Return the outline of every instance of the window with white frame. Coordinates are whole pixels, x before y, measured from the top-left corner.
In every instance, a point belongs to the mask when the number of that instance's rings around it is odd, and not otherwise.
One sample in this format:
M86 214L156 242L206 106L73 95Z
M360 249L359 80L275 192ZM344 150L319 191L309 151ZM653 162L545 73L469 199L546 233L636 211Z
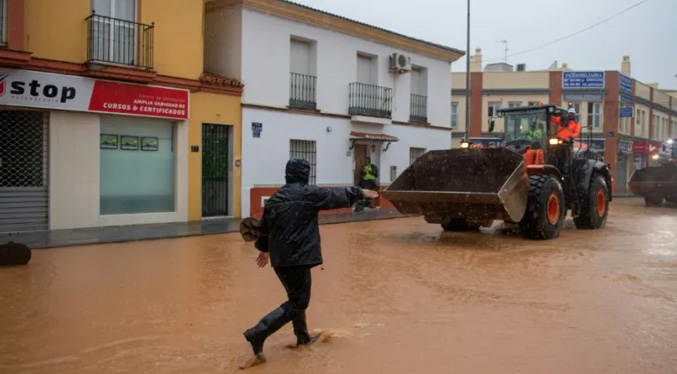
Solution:
M629 129L628 125L629 121L629 118L625 117L620 117L619 120L619 133L625 134L629 134L630 129ZM627 108L628 106L624 104L621 104L620 108Z
M458 128L458 109L459 103L457 102L452 102L451 107L451 128L454 129Z
M647 127L646 129L647 120L646 116L647 114L645 110L640 110L641 114L639 117L641 133L641 136L644 137L647 135Z
M522 102L520 101L510 101L509 103L508 101L508 106L511 108L515 107L519 107L522 106Z
M137 42L136 35L139 31L136 26L136 0L92 0L91 5L93 16L90 24L89 37L90 58L94 60L126 64L133 64L137 56Z
M538 101L529 101L528 104L528 106L536 106L540 105L540 102Z
M426 152L426 148L421 148L411 147L410 150L410 161L409 165L413 164L416 160Z
M503 102L489 102L488 105L488 113L489 117L497 116L498 114L498 108L499 110Z
M299 158L304 159L308 161L311 167L309 184L316 185L317 154L316 145L316 141L310 140L306 140L290 139L290 159L295 158Z
M377 64L376 57L360 53L358 53L357 58L357 82L365 84L376 85L378 81L377 76Z
M592 103L588 103L588 109L587 113L588 121L588 126L592 126L594 128L601 128L601 103L594 103L590 102Z
M316 42L292 36L290 40L290 107L309 109L316 109Z

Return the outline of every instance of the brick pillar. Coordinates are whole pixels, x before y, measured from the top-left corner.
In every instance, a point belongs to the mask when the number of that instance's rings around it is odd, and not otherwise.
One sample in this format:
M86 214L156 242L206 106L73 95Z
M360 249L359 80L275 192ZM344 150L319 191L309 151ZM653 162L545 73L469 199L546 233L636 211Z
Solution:
M482 107L483 73L481 72L471 72L470 112L472 113L470 120L470 126L469 135L472 137L482 137L482 120L483 116Z
M25 7L24 0L8 0L7 5L7 13L6 17L7 27L7 46L9 50L24 51L24 5Z
M619 125L619 94L620 74L616 71L607 71L605 74L605 86L606 92L604 100L604 119L603 128L605 140L605 146L604 157L605 163L610 164L612 177L616 181L618 172L617 168L618 162L618 141L619 137L618 133ZM618 185L614 183L612 193L619 193ZM613 137L608 136L610 132L613 132Z
M550 91L549 98L549 103L560 106L562 105L562 72L558 71L552 71L549 75L549 87Z

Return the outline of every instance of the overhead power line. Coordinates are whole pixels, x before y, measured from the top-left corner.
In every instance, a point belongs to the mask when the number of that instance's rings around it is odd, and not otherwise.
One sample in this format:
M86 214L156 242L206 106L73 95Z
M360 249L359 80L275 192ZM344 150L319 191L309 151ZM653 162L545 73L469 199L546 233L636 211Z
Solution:
M609 17L601 21L583 29L577 31L573 33L544 44L536 47L509 55L508 57L512 57L532 52L549 46L567 39L577 35L601 25L631 10L651 0L643 0ZM492 58L484 60L489 61L499 60L502 58L500 57Z

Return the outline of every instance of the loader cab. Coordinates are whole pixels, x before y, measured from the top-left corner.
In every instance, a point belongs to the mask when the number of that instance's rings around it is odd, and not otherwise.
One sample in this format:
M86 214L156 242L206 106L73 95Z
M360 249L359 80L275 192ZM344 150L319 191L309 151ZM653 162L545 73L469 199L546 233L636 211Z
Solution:
M499 110L499 116L504 118L505 137L504 142L505 147L519 153L525 153L529 148L536 149L543 149L547 154L549 136L552 132L552 127L550 123L548 109L542 106L535 107L511 108Z

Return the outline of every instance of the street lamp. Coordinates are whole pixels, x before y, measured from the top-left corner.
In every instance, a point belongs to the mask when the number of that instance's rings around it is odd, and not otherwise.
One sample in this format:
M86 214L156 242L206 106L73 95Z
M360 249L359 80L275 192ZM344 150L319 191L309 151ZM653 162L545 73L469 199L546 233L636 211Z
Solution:
M465 140L469 142L470 110L470 0L467 0L467 37L466 60L466 95L465 126Z

